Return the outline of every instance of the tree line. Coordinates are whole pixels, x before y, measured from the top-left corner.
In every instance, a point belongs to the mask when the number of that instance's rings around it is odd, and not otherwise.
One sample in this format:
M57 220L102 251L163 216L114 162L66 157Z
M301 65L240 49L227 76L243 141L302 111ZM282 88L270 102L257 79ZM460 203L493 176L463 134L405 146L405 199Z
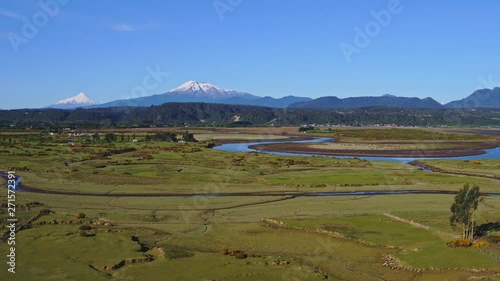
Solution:
M364 126L393 124L403 126L500 126L500 109L408 109L381 107L350 109L282 109L256 106L195 103L167 103L159 106L143 107L121 107L66 110L54 109L28 109L0 110L0 128L26 128L41 129L70 127L74 129L107 128L125 128L163 126L270 126L304 125L311 124L324 124L354 126Z

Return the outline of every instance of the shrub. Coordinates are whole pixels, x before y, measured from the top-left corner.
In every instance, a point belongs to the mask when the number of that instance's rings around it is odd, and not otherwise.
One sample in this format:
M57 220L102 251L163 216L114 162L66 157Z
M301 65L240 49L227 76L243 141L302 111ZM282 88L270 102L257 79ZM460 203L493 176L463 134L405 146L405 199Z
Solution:
M87 216L83 213L79 213L77 216L77 218L81 218L79 219L84 218Z
M79 230L87 231L92 229L92 227L88 225L81 225L79 228Z
M245 259L248 257L254 257L254 254L251 253L247 254L244 251L232 249L230 248L224 248L219 251L220 253L220 254L228 256L233 256L238 259Z
M220 254L225 255L229 255L230 253L230 249L226 248L220 250Z
M448 246L452 248L463 247L470 247L472 244L469 240L465 239L458 239L451 241L447 243Z
M53 212L49 209L42 209L41 211L40 209L40 214L43 215L47 215L52 213Z
M472 244L473 247L476 248L486 248L490 246L491 245L487 242L483 241L474 241Z
M240 252L234 255L236 259L245 259L247 258L247 254L244 253L244 252Z

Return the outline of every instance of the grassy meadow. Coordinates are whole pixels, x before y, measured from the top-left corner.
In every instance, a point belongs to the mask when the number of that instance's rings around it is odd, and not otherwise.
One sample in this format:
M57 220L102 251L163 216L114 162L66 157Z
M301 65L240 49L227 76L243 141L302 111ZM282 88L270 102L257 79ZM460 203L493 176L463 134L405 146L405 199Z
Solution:
M99 140L86 141L92 136L45 135L38 132L0 132L0 171L15 170L25 186L64 194L16 192L16 217L23 222L41 211L46 212L16 234L16 274L8 273L5 261L0 269L0 280L388 280L500 280L500 197L484 197L475 216L477 224L487 230L478 238L489 243L485 248L449 248L446 244L462 232L449 226L450 208L454 194L424 194L324 197L292 196L310 192L399 190L430 190L457 191L465 183L478 184L483 192L500 193L500 181L489 176L497 176L500 159L474 161L426 160L425 163L453 173L427 172L405 163L319 157L288 157L257 153L231 153L210 149L212 142L273 140L290 136L289 128L275 128L267 134L264 128L232 129L190 129L199 143L145 142L147 136L159 131L115 130L117 139L110 143ZM1 205L2 232L6 231L7 207ZM477 137L450 136L455 140L477 142ZM4 258L9 246L2 241L0 250ZM227 192L236 196L202 196ZM417 133L418 138L436 132ZM362 138L357 131L348 137ZM185 129L172 130L182 135ZM100 137L112 131L102 131Z

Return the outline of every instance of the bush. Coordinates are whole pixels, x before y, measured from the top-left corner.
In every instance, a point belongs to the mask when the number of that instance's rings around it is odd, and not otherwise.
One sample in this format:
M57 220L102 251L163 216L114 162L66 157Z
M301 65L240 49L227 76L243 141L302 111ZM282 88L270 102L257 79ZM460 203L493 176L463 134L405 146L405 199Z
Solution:
M447 243L448 246L452 248L463 247L470 247L472 244L469 240L465 239L458 239L451 241Z
M472 244L473 247L476 248L486 248L490 246L491 245L487 242L483 241L474 241Z
M315 127L313 126L303 126L305 127L300 127L298 130L298 132L302 133L306 133L306 132L315 130Z
M229 255L230 253L230 249L226 248L220 250L220 254L225 255Z
M248 257L253 257L255 256L251 253L247 254L243 251L229 248L224 248L219 251L220 253L220 254L228 256L233 256L238 259L245 259Z
M244 253L244 252L240 252L234 255L236 259L245 259L247 258L247 254Z
M77 216L77 218L82 219L80 218L84 218L87 216L83 213L79 213Z
M81 225L79 228L79 230L87 231L92 229L92 227L88 225Z
M53 212L49 209L42 209L41 211L40 209L40 214L43 215L48 215L52 213Z

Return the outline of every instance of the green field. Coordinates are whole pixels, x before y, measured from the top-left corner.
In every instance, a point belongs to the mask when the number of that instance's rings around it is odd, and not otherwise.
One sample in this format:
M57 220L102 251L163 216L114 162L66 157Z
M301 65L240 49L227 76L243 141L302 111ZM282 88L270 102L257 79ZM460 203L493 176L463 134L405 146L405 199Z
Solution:
M475 216L478 225L491 225L490 229L479 238L490 243L489 248L450 248L445 244L461 233L460 229L451 228L448 222L453 195L429 194L322 197L283 196L279 194L297 194L311 192L397 190L430 190L457 191L465 183L478 184L483 192L500 192L499 180L483 176L498 175L499 159L474 161L425 161L425 163L453 173L426 172L404 163L313 157L286 157L257 153L228 153L208 148L209 141L219 138L244 141L262 139L262 135L232 134L226 131L219 132L196 132L197 143L144 142L146 132L124 132L123 139L110 143L83 143L80 138L63 135L42 136L38 133L1 133L13 141L0 143L0 171L15 170L25 186L66 194L46 194L34 192L17 192L16 197L18 221L24 221L46 208L53 212L40 217L16 234L16 275L9 273L5 261L0 269L0 280L326 280L470 280L500 280L500 246L495 238L500 235L500 197L484 197ZM245 195L224 197L188 196L192 194L213 194L218 193L246 193ZM222 248L243 251L247 256L242 258L221 254ZM393 219L383 213L424 225L427 229ZM6 231L7 208L2 207L0 217L4 221L1 231ZM5 259L9 245L1 242L0 250ZM78 218L78 213L84 213L86 218ZM132 133L139 142L132 142ZM69 141L77 142L75 146L68 145Z

